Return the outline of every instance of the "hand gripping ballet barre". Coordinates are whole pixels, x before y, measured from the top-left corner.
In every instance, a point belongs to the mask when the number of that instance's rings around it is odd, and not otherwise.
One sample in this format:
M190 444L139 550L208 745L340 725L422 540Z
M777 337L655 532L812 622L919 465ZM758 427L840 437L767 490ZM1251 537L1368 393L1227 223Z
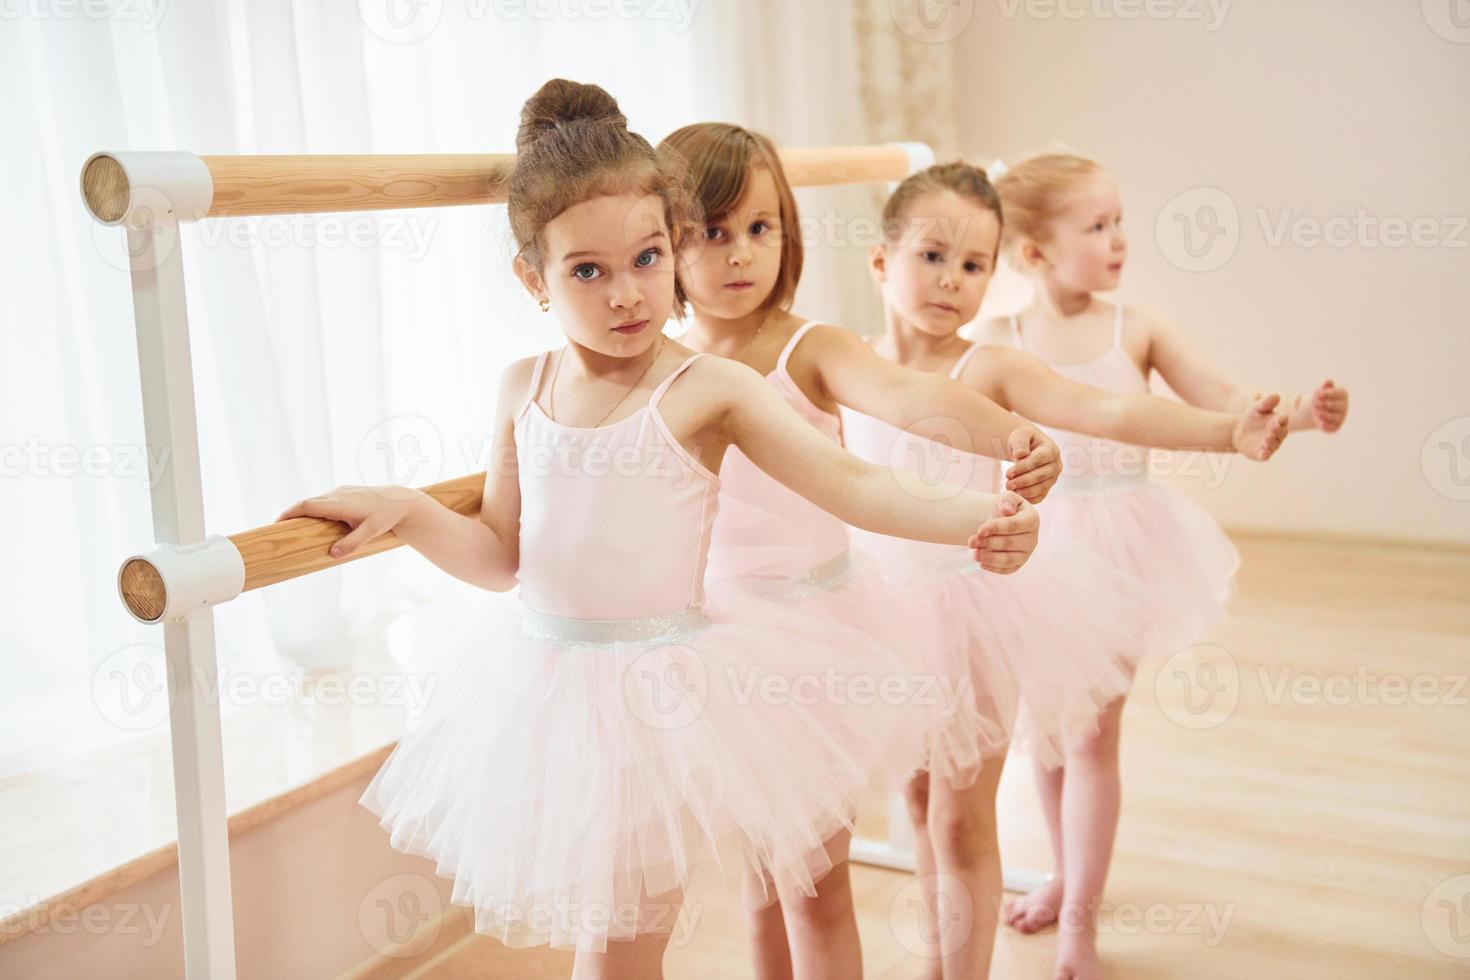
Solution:
M100 224L121 226L126 233L146 438L151 457L170 461L150 490L156 547L123 560L118 573L119 594L131 616L164 629L176 804L185 971L190 980L235 980L236 969L219 707L202 694L218 686L212 606L250 590L340 564L327 550L344 532L338 522L301 517L226 537L206 534L182 253L178 223L228 217L502 203L514 155L387 155L205 156L173 151L95 152L81 166L80 189L85 208ZM780 160L794 186L896 181L933 163L933 152L922 143L782 149ZM423 489L460 513L478 514L485 474L474 474ZM387 533L342 562L387 550L400 543ZM867 841L886 853L879 863L902 866L896 848Z

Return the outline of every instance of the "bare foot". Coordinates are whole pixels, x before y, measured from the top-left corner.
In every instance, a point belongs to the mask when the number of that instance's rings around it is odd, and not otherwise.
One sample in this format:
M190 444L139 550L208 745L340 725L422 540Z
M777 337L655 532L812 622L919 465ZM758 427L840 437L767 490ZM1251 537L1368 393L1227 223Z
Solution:
M1096 948L1096 933L1091 930L1075 930L1065 929L1058 932L1057 957L1052 980L1102 980L1102 971Z
M1004 911L1005 923L1020 933L1031 934L1042 930L1056 923L1063 892L1063 881L1059 875L1053 875L1050 880L1025 895L1007 902Z

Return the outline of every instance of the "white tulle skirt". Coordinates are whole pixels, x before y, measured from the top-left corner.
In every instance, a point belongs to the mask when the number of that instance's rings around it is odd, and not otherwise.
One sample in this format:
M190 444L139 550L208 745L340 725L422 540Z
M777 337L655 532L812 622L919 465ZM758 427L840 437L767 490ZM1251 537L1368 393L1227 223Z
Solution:
M687 887L697 866L709 861L731 877L755 877L767 884L769 902L782 893L815 894L815 883L832 867L824 843L851 827L876 771L907 776L922 756L931 714L902 664L868 633L795 604L775 602L726 586L709 588L704 609L634 622L567 623L496 596L440 629L432 642L454 653L427 706L365 790L360 802L379 817L395 848L435 860L439 874L454 878L452 901L474 907L475 929L514 947L543 944L587 950L672 925L666 906L651 903Z

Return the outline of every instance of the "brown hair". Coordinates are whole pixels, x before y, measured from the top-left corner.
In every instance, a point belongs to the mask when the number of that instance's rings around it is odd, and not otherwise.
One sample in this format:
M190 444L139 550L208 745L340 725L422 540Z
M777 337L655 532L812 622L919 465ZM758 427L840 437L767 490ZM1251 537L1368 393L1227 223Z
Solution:
M984 169L958 160L933 165L908 177L898 185L885 203L882 214L882 227L885 240L896 241L909 208L921 197L930 193L947 191L969 200L981 208L993 212L1003 231L1005 224L1001 198Z
M1020 267L1018 251L1023 241L1045 242L1049 239L1051 222L1061 213L1066 194L1087 178L1102 172L1101 165L1090 159L1067 153L1048 153L1032 157L1012 167L998 179L996 184L1009 220L1002 241L1002 248L1012 263Z
M724 219L746 191L753 168L763 167L772 175L777 191L782 240L782 256L777 281L760 309L789 309L801 276L804 258L797 203L775 146L766 135L732 124L711 122L688 125L677 130L660 142L660 148L677 152L685 161L690 189L706 225ZM676 283L676 298L680 305L688 301L682 285Z
M628 131L627 121L614 98L601 87L557 78L546 82L522 107L516 142L517 159L508 182L508 216L519 254L538 271L544 268L542 232L548 223L566 210L594 197L624 193L656 194L663 200L665 217L676 251L683 236L697 227L678 155L656 150L641 135Z

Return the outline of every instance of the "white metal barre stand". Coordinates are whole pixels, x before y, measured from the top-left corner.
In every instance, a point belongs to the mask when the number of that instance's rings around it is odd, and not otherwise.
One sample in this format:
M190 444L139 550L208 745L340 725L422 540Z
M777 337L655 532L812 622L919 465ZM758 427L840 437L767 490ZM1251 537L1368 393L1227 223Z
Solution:
M113 211L89 209L100 222L126 226L148 458L165 460L160 480L150 489L154 538L162 545L190 545L206 541L195 402L179 223L202 215L213 192L208 170L193 153L106 153L126 171L127 189ZM234 980L236 972L220 707L208 694L218 690L214 623L211 605L203 604L163 621L178 839L181 914L186 976L193 980ZM83 165L84 199L88 169Z

